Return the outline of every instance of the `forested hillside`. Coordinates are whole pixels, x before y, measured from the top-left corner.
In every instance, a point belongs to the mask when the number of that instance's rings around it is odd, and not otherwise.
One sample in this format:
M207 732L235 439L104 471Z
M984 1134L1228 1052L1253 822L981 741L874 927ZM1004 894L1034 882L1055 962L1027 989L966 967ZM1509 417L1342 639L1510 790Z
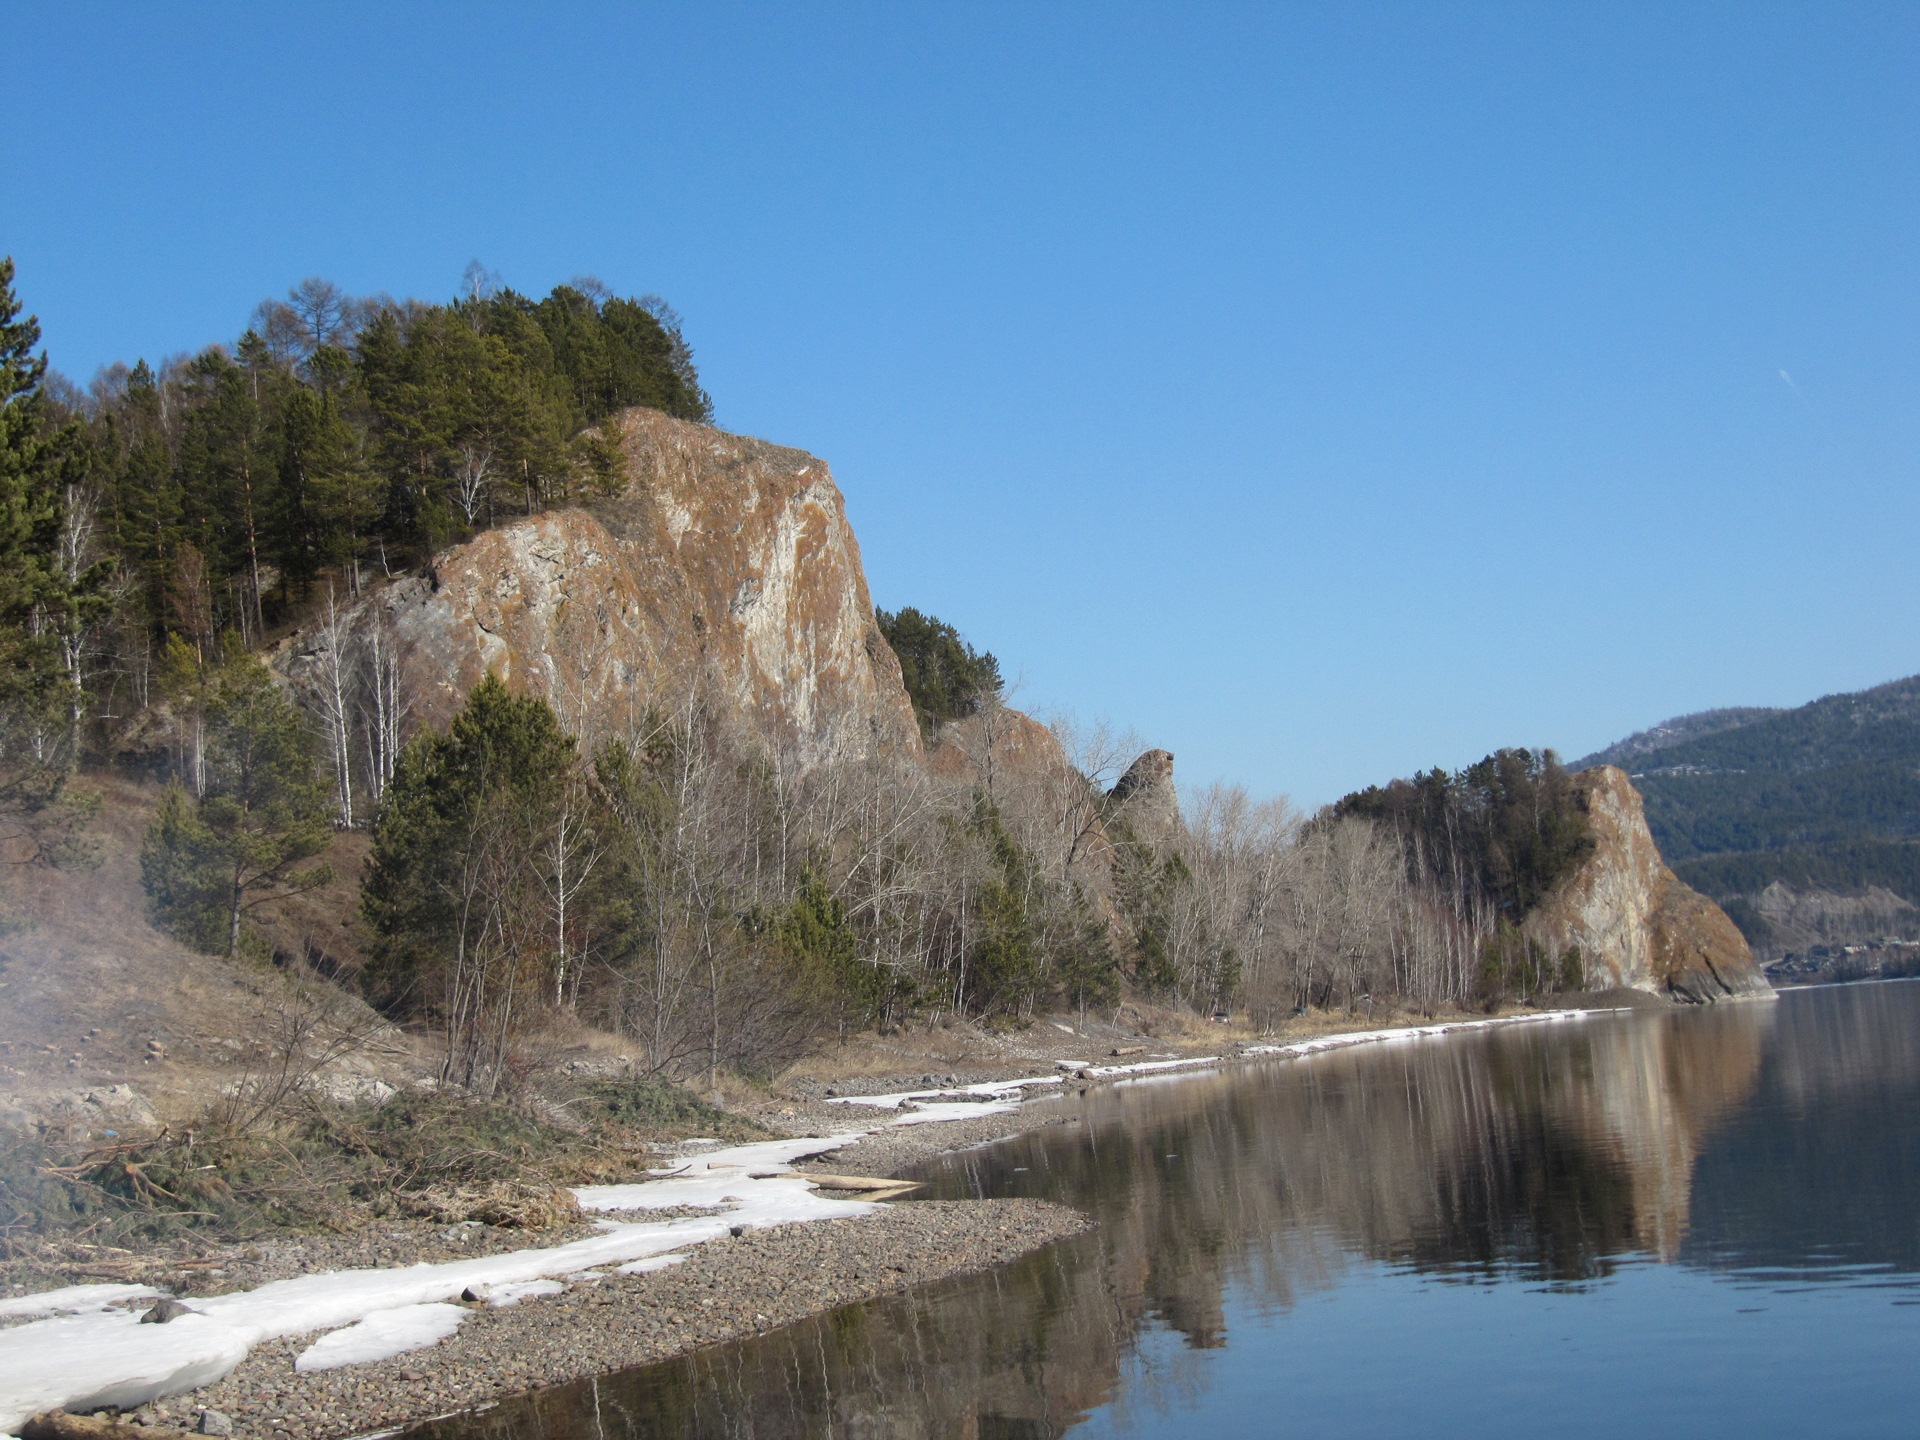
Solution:
M138 858L147 919L189 947L239 963L313 967L442 1050L444 1079L487 1095L514 1086L550 1028L583 1025L629 1038L659 1075L766 1075L837 1034L959 1013L1006 1023L1138 997L1205 1015L1242 1012L1267 1031L1304 1008L1492 1006L1585 981L1582 957L1521 935L1531 909L1592 849L1571 785L1550 754L1505 750L1466 770L1367 792L1313 822L1227 787L1177 801L1170 753L1150 750L1152 787L1113 783L1128 757L1103 739L1008 712L996 657L913 607L875 612L832 477L816 458L697 425L711 410L671 310L576 283L537 301L478 283L449 304L354 299L317 280L262 306L242 336L186 359L108 369L84 392L50 372L5 266L0 282L0 845L16 866L86 864L104 781L123 786L149 816ZM746 723L789 702L861 744L804 746L788 731ZM316 898L326 907L284 934L261 919Z
M110 564L116 584L81 647L91 683L118 689L109 710L151 699L151 652L171 633L204 658L214 637L228 630L255 646L326 572L354 591L368 574L390 573L500 518L618 488L619 454L599 423L632 404L702 420L711 412L675 315L662 301L619 299L591 280L557 288L540 301L474 279L466 296L446 304L350 297L322 279L301 281L283 301L265 301L241 336L186 357L108 367L84 391L52 374L43 389L50 420L69 426L77 480L65 507L78 561Z
M1673 721L1580 761L1576 767L1624 762L1645 799L1648 822L1669 864L1690 884L1721 900L1757 943L1766 939L1766 926L1754 908L1755 898L1776 882L1794 890L1856 895L1876 887L1910 902L1920 902L1920 675L1860 692L1829 696L1793 710L1723 710Z
M1827 697L1792 710L1712 710L1654 726L1577 763L1626 765L1647 803L1647 822L1674 872L1723 906L1764 959L1839 953L1845 947L1920 938L1920 675L1871 689Z

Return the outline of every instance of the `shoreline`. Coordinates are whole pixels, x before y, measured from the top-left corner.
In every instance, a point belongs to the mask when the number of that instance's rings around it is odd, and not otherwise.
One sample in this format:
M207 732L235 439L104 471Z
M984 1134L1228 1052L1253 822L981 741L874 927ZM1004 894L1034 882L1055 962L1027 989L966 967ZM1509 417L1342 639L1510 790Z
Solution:
M247 1329L161 1369L136 1363L118 1384L44 1383L47 1365L78 1346L177 1351L199 1320L139 1334L128 1310L38 1320L0 1332L0 1430L62 1403L93 1409L114 1405L154 1436L192 1431L203 1409L225 1415L235 1435L320 1440L383 1434L530 1390L669 1358L775 1328L831 1309L1005 1263L1087 1228L1084 1215L1051 1202L991 1200L878 1203L827 1197L809 1188L809 1169L890 1175L926 1159L1079 1117L1025 1100L1068 1096L1098 1085L1164 1080L1259 1061L1299 1061L1336 1049L1433 1039L1518 1024L1568 1022L1628 1007L1593 1007L1332 1032L1290 1043L1242 1044L1222 1053L1122 1064L1057 1060L1053 1073L961 1086L842 1097L812 1103L793 1120L838 1132L685 1154L677 1170L628 1185L579 1187L583 1209L612 1216L670 1208L684 1218L657 1221L609 1220L589 1239L446 1264L381 1271L334 1272L188 1302ZM427 1342L325 1369L295 1367L322 1333L341 1354L368 1316L405 1316ZM309 1291L360 1287L348 1300L334 1294L311 1314L286 1308L303 1282ZM29 1364L7 1364L9 1341L41 1353ZM281 1310L263 1323L260 1300L277 1290ZM360 1348L382 1349L370 1334Z

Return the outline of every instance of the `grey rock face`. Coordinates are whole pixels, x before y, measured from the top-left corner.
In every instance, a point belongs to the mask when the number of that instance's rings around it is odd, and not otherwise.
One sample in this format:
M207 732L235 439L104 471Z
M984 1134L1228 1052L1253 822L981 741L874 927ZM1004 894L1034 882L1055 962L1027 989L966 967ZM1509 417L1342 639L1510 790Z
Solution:
M1143 753L1133 762L1108 794L1112 814L1141 840L1156 843L1182 831L1184 827L1180 814L1177 790L1173 779L1174 757L1170 751L1153 749Z

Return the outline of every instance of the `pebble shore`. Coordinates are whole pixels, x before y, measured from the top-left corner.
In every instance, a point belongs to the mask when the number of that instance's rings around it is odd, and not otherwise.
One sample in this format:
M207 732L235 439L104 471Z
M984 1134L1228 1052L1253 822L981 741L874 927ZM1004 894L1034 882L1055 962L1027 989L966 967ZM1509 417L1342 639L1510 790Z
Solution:
M227 1415L237 1436L317 1440L366 1434L489 1403L511 1394L664 1359L705 1346L761 1333L838 1306L998 1265L1087 1228L1087 1218L1070 1208L1034 1200L889 1203L868 1217L766 1228L693 1248L677 1267L632 1277L614 1274L506 1308L479 1307L452 1337L433 1347L378 1362L301 1375L292 1364L313 1337L292 1337L263 1345L215 1386L141 1407L135 1423L193 1429L201 1410Z

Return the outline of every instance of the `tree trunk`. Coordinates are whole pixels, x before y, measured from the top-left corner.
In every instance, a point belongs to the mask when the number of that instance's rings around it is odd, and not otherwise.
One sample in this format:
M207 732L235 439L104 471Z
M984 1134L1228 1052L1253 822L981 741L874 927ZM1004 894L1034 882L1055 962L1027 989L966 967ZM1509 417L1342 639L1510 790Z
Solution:
M240 869L236 865L231 890L229 912L229 940L228 957L232 959L238 956L243 908L244 888Z

